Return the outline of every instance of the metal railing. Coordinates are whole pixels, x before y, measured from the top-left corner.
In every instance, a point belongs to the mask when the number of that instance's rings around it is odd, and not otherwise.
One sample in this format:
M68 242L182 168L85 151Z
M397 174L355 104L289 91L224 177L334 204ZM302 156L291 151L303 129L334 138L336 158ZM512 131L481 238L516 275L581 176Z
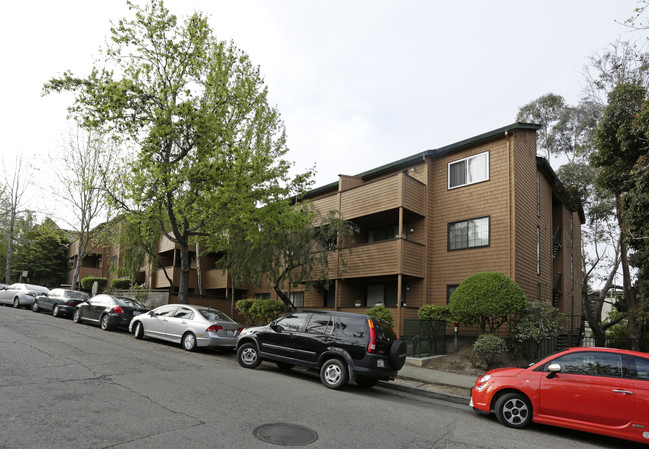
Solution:
M403 338L407 344L407 355L410 357L428 357L434 355L446 354L445 342L446 344L446 321L429 320L407 319L404 321Z

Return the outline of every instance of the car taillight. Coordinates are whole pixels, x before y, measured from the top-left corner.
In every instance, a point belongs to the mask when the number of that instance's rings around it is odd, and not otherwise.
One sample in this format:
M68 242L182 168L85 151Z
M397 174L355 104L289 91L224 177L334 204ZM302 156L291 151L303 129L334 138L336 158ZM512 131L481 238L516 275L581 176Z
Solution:
M241 327L236 330L240 333L243 331L243 328Z
M376 349L376 333L374 327L374 325L372 319L368 319L369 331L369 342L367 350L367 352L372 353L374 353Z
M123 308L120 306L116 306L113 310L114 314L115 313L123 314L124 312Z
M216 325L212 325L206 329L206 332L218 332L219 330L223 329L222 326Z
M69 306L73 306L72 307L76 306L76 303L72 301L67 301L65 304Z
M35 297L35 294L31 292L27 292L26 295L27 296Z

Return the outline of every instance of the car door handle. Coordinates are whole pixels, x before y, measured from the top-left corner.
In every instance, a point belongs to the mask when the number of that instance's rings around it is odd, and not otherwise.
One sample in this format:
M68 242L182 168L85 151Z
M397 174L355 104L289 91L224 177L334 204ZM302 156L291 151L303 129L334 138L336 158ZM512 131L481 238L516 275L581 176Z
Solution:
M632 395L633 393L632 391L622 390L611 390L615 393L621 394Z
M322 339L322 342L327 343L331 343L335 341L335 339L333 338L327 337Z

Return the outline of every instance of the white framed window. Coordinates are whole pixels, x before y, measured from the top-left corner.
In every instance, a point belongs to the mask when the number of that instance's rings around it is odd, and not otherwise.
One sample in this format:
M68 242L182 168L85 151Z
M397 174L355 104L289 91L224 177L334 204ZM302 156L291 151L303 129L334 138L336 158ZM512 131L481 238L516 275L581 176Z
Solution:
M452 189L488 180L489 178L489 153L486 152L455 161L448 164L448 189Z
M304 307L304 293L303 291L299 291L297 292L291 292L290 295L290 299L292 303L295 307Z
M473 219L448 224L448 250L450 251L471 248L489 246L490 238L490 218L486 217Z

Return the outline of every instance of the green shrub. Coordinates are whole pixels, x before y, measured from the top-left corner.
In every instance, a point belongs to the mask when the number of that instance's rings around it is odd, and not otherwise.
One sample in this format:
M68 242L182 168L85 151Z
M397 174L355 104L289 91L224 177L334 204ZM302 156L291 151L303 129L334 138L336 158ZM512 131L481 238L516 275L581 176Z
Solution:
M479 336L473 347L473 353L480 361L485 362L487 369L491 367L495 361L497 361L500 355L507 352L506 342L501 338L494 335L484 334Z
M560 334L560 316L557 310L548 303L540 301L528 301L526 305L519 311L518 315L514 320L513 326L510 332L515 341L521 343L530 342L539 343L549 336Z
M98 288L97 293L103 292L106 288L108 284L107 278L103 277L87 277L82 279L80 283L82 288L82 289L90 291L95 281L98 283Z
M251 315L250 310L255 300L253 299L242 299L235 302L235 306L240 313L246 317L248 324L252 324L254 321Z
M468 326L477 325L484 334L488 328L492 334L503 324L508 321L510 315L518 313L526 305L527 300L524 292L516 283L503 273L495 272L476 273L465 280L455 289L450 299L449 306L451 314L453 320Z
M394 320L392 313L389 309L381 305L377 305L369 309L366 313L371 317L385 321L392 325Z
M110 283L110 288L114 290L128 290L131 286L131 280L129 279L125 279L122 278L118 279L113 279Z
M255 322L259 322L266 324L280 316L284 311L284 304L278 301L270 299L255 299L252 304L249 310L250 315Z
M451 314L450 309L447 304L443 306L427 304L421 307L418 311L418 318L422 320L431 320L446 321L448 324L451 320Z

